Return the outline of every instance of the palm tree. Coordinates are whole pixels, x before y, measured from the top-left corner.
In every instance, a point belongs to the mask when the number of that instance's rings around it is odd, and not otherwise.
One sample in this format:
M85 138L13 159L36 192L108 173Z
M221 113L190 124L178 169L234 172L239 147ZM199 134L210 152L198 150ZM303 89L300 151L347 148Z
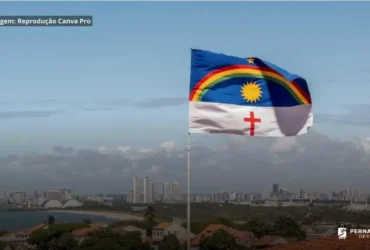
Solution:
M155 211L153 207L149 205L146 210L145 215L144 213L144 218L147 224L147 227L146 232L147 236L151 236L153 227L154 225Z
M47 224L49 225L53 225L55 221L55 218L51 215L48 216Z
M145 220L151 222L153 222L155 217L155 211L153 207L149 205L146 210L145 214L144 215Z

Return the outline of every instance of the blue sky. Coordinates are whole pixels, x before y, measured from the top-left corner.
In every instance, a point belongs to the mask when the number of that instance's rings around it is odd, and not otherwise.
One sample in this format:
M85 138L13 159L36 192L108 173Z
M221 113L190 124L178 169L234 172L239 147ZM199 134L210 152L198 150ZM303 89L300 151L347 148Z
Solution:
M169 98L175 98L169 103L178 104L177 98L187 98L189 85L190 47L210 50L238 56L256 56L272 62L306 78L309 83L315 111L325 123L314 124L319 132L339 137L358 136L365 137L369 135L364 123L368 122L366 108L369 104L370 54L370 18L369 13L370 3L336 3L332 2L292 3L243 2L225 3L166 2L156 3L143 2L133 3L125 2L10 3L1 2L0 15L94 15L94 26L89 28L77 27L0 27L0 56L0 112L51 112L49 117L0 119L0 147L5 152L40 151L57 145L81 148L115 147L119 145L149 146L172 140L180 144L186 143L186 135L188 114L187 105L169 105L165 107L151 108L125 104L127 100L165 104ZM85 109L102 109L113 108L113 110L88 111ZM354 109L360 117L350 116ZM344 121L337 125L333 120Z

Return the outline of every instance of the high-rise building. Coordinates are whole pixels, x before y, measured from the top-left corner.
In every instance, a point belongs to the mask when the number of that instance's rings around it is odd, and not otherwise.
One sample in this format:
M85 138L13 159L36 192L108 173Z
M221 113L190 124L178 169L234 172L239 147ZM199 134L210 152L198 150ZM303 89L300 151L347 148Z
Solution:
M153 184L150 178L149 177L145 177L144 179L143 192L144 196L143 198L143 202L147 204L148 203L152 203L153 201L153 197L152 192Z
M136 186L137 178L138 177L133 177L133 186L132 193L133 191L132 203L136 203L136 194L138 190L137 189L137 184Z
M236 200L237 196L237 193L233 192L229 193L229 200L232 201Z
M138 177L133 177L133 188L132 193L133 191L133 196L132 203L140 203L144 201L141 198L143 195L142 180Z
M181 199L180 188L179 183L171 183L165 182L163 185L163 191L162 200L165 201L172 201L179 200Z
M64 197L64 194L62 190L48 190L46 194L47 200L53 200L62 201Z
M11 193L11 197L13 201L13 202L17 203L21 203L25 201L26 197L26 196L25 192L19 191L20 192L15 192Z
M163 199L164 201L168 201L172 200L173 194L173 189L169 183L167 182L166 181L163 185Z
M133 191L132 190L127 193L126 202L131 203L133 203Z
M71 189L63 189L61 190L63 193L63 200L68 200L72 199L72 193Z
M155 197L155 193L154 189L155 191L154 184L152 181L152 191L151 189L152 193L152 202L154 202L156 195Z
M181 196L180 198L180 188L178 183L172 183L172 196L173 200L180 200Z

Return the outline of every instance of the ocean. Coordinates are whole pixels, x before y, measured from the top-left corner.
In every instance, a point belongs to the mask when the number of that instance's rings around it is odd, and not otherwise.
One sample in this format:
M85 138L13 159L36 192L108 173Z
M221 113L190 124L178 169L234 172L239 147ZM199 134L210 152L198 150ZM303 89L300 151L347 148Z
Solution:
M79 214L63 213L62 212L54 213L46 211L8 211L0 208L0 230L15 231L24 229L32 227L39 224L44 223L49 215L52 215L55 219L55 223L60 223L83 222L84 219L90 219L93 223L98 222L110 223L115 220L104 216L88 215Z

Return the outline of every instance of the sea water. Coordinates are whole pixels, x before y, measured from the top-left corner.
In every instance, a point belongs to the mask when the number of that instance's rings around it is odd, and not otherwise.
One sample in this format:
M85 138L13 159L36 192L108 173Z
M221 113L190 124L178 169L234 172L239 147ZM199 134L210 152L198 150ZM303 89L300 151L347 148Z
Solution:
M99 222L103 222L109 224L115 220L104 216L90 215L78 214L66 213L60 212L54 213L50 211L12 211L0 209L0 230L15 231L24 229L32 227L36 225L41 224L46 222L49 215L51 215L55 218L55 223L70 223L74 222L79 223L83 223L84 219L88 219L94 223Z

